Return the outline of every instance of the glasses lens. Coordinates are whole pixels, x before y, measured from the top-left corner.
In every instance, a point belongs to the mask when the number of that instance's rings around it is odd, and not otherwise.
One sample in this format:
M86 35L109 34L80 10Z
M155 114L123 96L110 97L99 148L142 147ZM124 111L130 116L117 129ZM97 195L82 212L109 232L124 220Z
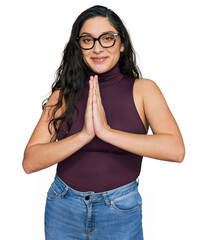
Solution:
M94 41L92 37L88 36L82 36L79 41L81 47L85 49L91 48L93 45L93 41Z
M102 35L100 39L101 43L102 46L105 47L110 47L114 44L115 40L115 38L113 34L108 33L103 35Z

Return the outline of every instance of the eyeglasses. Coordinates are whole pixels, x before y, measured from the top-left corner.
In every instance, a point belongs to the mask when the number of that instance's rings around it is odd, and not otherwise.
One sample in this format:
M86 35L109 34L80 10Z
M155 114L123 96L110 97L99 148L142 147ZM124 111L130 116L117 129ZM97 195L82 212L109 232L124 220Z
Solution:
M77 37L76 40L78 41L79 45L82 49L88 50L93 48L95 44L95 43L98 39L99 44L104 48L109 48L113 46L115 44L117 36L120 35L117 33L103 33L105 34L101 34L98 38L95 38L90 35L89 34Z

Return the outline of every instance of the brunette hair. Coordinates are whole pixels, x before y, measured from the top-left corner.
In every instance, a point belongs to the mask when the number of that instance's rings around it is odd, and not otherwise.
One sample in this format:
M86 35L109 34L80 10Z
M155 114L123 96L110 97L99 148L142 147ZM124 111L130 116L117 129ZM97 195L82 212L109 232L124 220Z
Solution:
M122 21L117 14L110 9L100 5L96 5L87 9L80 14L75 21L72 27L70 38L64 49L63 54L62 60L60 65L56 72L55 80L51 87L52 89L51 96L54 91L59 90L59 97L57 103L54 105L50 105L47 107L51 107L52 113L52 118L48 125L49 132L51 133L50 127L52 123L55 130L55 135L59 132L60 126L62 122L66 120L67 129L65 129L65 135L68 133L72 124L74 110L78 108L76 108L76 103L80 95L87 77L87 67L83 60L82 53L81 49L76 39L79 35L80 30L86 20L92 18L99 16L107 18L112 24L119 34L121 39L121 42L124 46L124 51L120 53L120 57L118 61L121 73L127 76L135 78L141 78L142 76L140 70L136 64L136 55L130 39L130 37ZM60 109L63 103L63 98L65 103L65 110L63 114L58 117L54 117L59 108ZM41 103L44 110L46 102L48 98Z

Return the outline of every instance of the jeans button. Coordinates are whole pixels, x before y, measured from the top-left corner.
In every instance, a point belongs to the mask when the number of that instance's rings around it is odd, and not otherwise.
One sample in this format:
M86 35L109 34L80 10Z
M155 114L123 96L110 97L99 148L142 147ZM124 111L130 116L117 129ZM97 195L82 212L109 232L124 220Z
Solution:
M90 198L90 196L85 196L85 200L89 200Z

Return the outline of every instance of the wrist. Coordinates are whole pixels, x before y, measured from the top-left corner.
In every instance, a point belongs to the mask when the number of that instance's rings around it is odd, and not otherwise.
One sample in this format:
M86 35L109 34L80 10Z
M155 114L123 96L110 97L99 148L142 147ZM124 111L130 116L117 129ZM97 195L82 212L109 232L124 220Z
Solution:
M108 142L108 138L109 140L111 135L113 131L113 130L109 125L108 128L102 132L101 136L99 138L104 141L107 142Z
M84 130L80 131L80 135L82 140L86 143L88 143L92 140L94 136L93 137L89 135L84 131L82 131Z

